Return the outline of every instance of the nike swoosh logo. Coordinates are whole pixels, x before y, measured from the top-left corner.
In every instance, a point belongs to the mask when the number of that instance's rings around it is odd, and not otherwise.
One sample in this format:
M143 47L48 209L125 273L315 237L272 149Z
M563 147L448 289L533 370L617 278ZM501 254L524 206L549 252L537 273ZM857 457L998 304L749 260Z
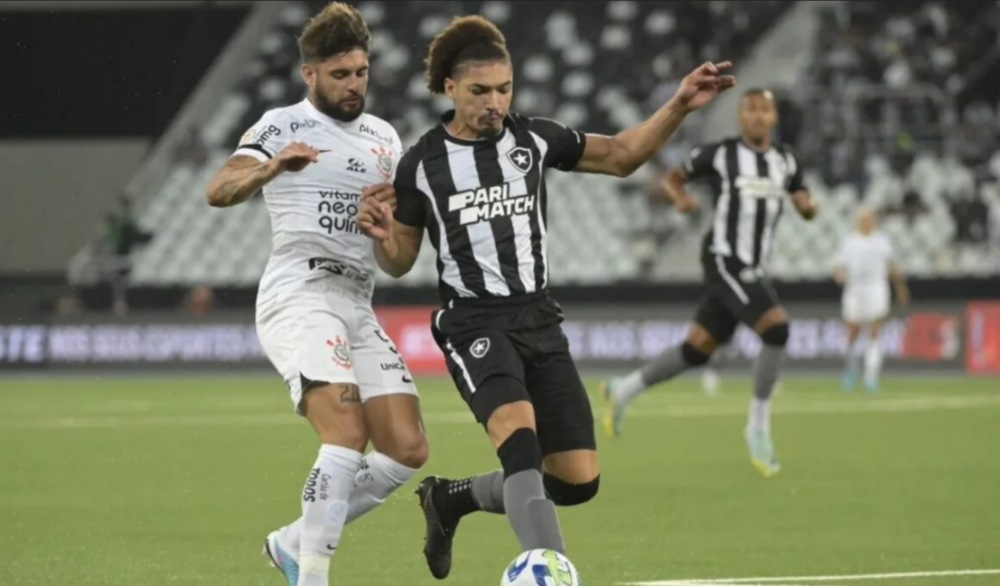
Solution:
M409 376L404 375L401 380L405 383L411 383L413 382L413 378Z
M327 550L332 551L336 551L337 547L332 547L334 546L327 545Z

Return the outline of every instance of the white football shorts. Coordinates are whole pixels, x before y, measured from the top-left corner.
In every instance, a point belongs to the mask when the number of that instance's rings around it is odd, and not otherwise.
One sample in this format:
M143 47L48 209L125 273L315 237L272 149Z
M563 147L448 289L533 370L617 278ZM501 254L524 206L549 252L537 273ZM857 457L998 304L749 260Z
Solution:
M868 323L885 319L888 315L890 310L890 293L888 287L856 287L845 289L842 298L842 315L844 320L853 323Z
M304 385L314 382L358 385L362 402L374 397L400 393L417 395L413 379L403 358L377 321L369 299L347 291L297 292L277 295L258 304L256 321L259 340L267 356L287 384L296 412L300 413Z

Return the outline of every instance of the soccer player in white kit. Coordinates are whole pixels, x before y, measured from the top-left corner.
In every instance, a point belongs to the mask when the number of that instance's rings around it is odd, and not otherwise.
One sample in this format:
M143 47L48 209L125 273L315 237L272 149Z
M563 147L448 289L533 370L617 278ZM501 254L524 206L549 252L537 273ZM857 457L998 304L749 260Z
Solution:
M339 543L344 525L375 507L416 473L429 456L416 391L406 364L377 322L370 303L376 271L372 241L359 231L355 216L364 196L395 204L392 182L402 150L397 132L387 122L364 113L368 78L370 33L359 12L347 5L333 2L307 23L299 40L308 97L295 105L268 111L242 138L235 153L211 181L207 194L210 205L224 207L242 203L262 188L272 225L272 252L260 284L257 305L257 330L263 348L287 385L297 412L310 421L322 444L301 496L302 516L293 523L269 534L264 550L292 586L327 586L330 560ZM369 440L375 449L362 456Z
M857 381L859 353L855 345L862 326L867 326L869 337L865 351L864 370L864 384L869 392L877 391L882 360L882 352L879 335L882 322L888 315L890 310L889 281L891 277L898 302L903 306L909 303L909 292L902 274L893 259L893 250L889 237L875 231L876 223L874 215L870 209L861 208L857 217L857 230L846 237L834 261L833 275L837 283L843 286L842 313L848 329L848 341L846 351L846 365L842 380L845 390L851 390Z

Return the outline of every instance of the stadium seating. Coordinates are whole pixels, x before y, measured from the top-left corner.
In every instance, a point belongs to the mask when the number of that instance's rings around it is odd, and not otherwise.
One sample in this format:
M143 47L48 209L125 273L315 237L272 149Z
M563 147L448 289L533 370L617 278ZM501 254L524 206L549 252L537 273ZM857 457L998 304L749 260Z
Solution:
M407 146L430 127L449 102L429 95L422 81L422 62L428 41L453 15L480 12L498 23L507 35L518 70L515 108L527 114L549 116L592 132L614 132L643 118L670 93L680 75L702 59L744 53L789 4L776 1L689 3L631 2L470 2L440 1L415 3L363 2L359 7L373 30L373 73L368 110L393 122ZM200 196L209 177L231 151L240 136L267 109L294 102L304 94L294 39L304 20L324 3L288 3L273 30L260 41L259 53L250 60L244 76L199 135L209 154L206 160L179 160L163 187L149 198L140 221L158 234L151 245L139 253L132 280L141 284L256 284L270 248L269 221L261 200L229 210L208 209ZM955 199L971 197L971 192L955 194L951 187L968 178L969 169L948 156L919 156L903 171L874 153L855 174L866 181L832 180L822 169L809 175L810 183L824 209L815 225L801 228L790 213L779 231L772 260L773 273L786 278L818 278L827 276L828 261L840 237L849 230L856 207L860 201L880 209L901 208L906 190L915 189L925 209L911 220L898 213L887 218L883 227L893 237L907 271L917 274L974 274L998 269L983 243L954 244L962 214L956 214ZM650 215L643 197L628 196L642 190L642 177L627 181L552 172L550 176L550 261L554 283L577 284L643 279L695 278L698 273L695 251L704 222L679 220L668 243L636 248L636 229ZM993 158L994 179L975 183L987 207L993 235L1000 233L1000 191L995 179L1000 159ZM852 10L850 18L830 17L844 26L826 32L816 41L833 53L859 19ZM437 279L432 256L424 254L411 274L397 284L431 284ZM866 26L897 30L898 11L871 8ZM813 83L836 85L844 71L825 61ZM835 146L820 136L818 153ZM530 27L510 26L519 22L538 23ZM830 159L813 155L806 162ZM381 284L396 282L381 275ZM959 50L960 63L969 55Z

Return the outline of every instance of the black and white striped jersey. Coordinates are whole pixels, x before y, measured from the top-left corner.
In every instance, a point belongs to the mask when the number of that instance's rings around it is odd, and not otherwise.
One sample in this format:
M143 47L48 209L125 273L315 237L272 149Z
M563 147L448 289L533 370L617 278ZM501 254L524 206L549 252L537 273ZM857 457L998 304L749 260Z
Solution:
M765 266L771 252L776 226L782 214L786 198L792 193L804 189L802 170L795 156L788 147L774 142L765 150L757 150L747 144L739 137L694 148L684 167L690 180L706 179L712 191L714 208L712 227L705 237L702 254L727 257L749 267Z
M398 203L394 218L402 224L425 228L436 251L441 297L445 303L458 298L495 298L512 297L544 291L548 284L545 171L549 167L569 172L578 164L585 147L585 135L548 119L528 118L512 112L506 117L503 130L495 139L463 140L452 136L445 127L455 114L449 111L442 119L442 123L427 133L402 157L395 181Z

